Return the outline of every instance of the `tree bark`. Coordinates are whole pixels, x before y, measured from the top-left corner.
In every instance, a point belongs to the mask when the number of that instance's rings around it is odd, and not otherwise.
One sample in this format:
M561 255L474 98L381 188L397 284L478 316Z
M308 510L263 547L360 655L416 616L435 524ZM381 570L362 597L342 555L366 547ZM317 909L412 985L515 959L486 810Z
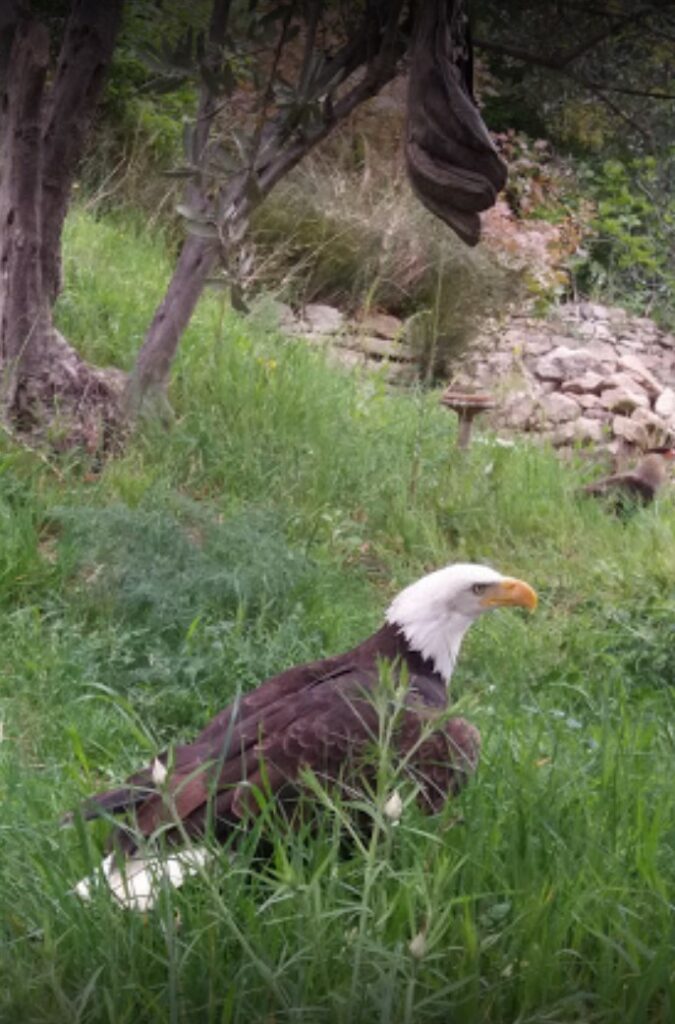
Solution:
M217 258L217 250L212 242L190 234L185 241L165 295L152 320L129 381L126 400L129 411L133 413L138 411L145 395L150 392L163 391L168 380L171 365L176 353L180 339L189 322L195 307Z
M469 245L476 245L480 238L480 212L494 205L498 191L506 185L506 167L496 151L473 99L472 90L472 57L465 0L426 0L419 6L409 77L405 153L409 180L420 201L447 224Z
M109 65L120 25L123 5L122 0L75 0L66 28L54 80L46 108L43 129L42 220L42 261L43 283L47 298L53 303L61 288L61 235L69 201L72 183L83 155L87 136L95 108L101 93L106 69Z
M7 421L20 429L47 433L57 420L60 445L81 444L92 450L108 442L111 425L119 426L120 375L94 369L81 359L52 326L52 306L57 291L62 227L69 195L106 59L110 58L122 0L100 5L93 0L76 0L64 40L60 64L50 94L46 89L49 60L49 37L46 27L21 8L14 22L6 14L9 8L0 10L0 43L2 162L0 169L0 398Z
M49 311L43 300L39 204L42 163L41 159L42 105L49 55L49 38L45 27L32 20L23 20L16 29L2 103L5 110L3 176L0 185L0 223L2 230L0 245L0 362L2 366L4 402L11 406L14 400L18 379L38 364L50 325Z
M14 35L19 17L19 6L17 0L3 0L0 4L0 92L4 92L9 61Z
M214 241L189 234L183 245L166 292L152 320L128 382L125 399L126 411L133 415L138 412L146 393L164 391L181 336L188 325L207 279L217 260L218 248ZM195 123L187 156L194 167L202 166L212 124L217 108L216 98L206 79L201 86ZM222 57L222 49L226 36L232 0L213 0L209 25L204 67L211 76L217 74ZM199 176L186 184L185 204L197 213L208 214L211 206L205 195L203 184Z

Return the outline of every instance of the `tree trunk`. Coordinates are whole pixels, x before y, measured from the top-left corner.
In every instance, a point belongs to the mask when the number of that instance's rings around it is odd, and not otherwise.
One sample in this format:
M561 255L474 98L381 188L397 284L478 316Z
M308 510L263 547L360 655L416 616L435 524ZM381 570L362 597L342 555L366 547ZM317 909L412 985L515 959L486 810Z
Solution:
M111 426L119 426L120 375L97 370L85 363L52 326L52 307L59 285L61 233L71 186L83 149L86 129L99 92L103 70L110 58L121 11L121 0L100 4L94 0L75 0L64 38L60 61L50 92L46 88L49 60L49 37L46 27L31 16L15 10L15 21L0 19L0 43L12 39L8 57L0 54L2 161L0 175L0 400L7 420L19 429L52 434L63 446L76 443L92 449L107 443ZM58 417L58 432L52 429Z
M164 396L172 364L183 332L187 327L210 273L218 259L218 246L212 240L192 234L185 240L167 290L151 322L128 382L125 398L126 411L133 417L138 413L147 395ZM213 119L217 110L216 96L205 80L200 90L198 107L187 157L194 167L202 167ZM231 0L213 0L209 25L205 66L211 75L218 74L231 8ZM203 184L199 176L186 184L184 204L197 213L209 214L211 205L205 195Z
M479 213L494 205L498 193L506 184L507 171L491 140L472 95L472 58L466 0L425 0L419 7L409 75L405 153L409 180L419 199L433 213L448 224L467 245L478 244L481 229Z
M5 95L3 180L0 186L0 223L2 227L0 246L0 354L5 402L11 406L14 402L19 379L34 370L39 364L51 327L49 310L44 301L41 266L41 240L38 198L41 190L41 160L42 104L49 57L49 38L46 28L34 21L24 21L16 29L9 65Z
M42 225L42 268L45 293L53 303L61 288L61 236L69 201L72 184L83 154L93 114L101 94L105 73L110 63L121 20L122 0L74 0L72 11L67 24L56 71L43 122Z
M165 295L152 320L129 381L127 400L129 410L133 413L138 411L146 394L162 392L168 380L171 365L183 332L186 328L205 285L206 280L216 261L217 251L212 241L190 234L184 244Z

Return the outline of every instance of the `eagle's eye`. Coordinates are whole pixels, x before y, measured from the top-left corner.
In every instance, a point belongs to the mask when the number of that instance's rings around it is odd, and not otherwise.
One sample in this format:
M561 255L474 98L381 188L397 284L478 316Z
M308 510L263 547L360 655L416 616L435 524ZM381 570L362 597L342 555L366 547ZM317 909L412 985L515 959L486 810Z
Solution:
M477 583L471 586L472 593L478 596L484 594L488 588L489 584L483 583Z

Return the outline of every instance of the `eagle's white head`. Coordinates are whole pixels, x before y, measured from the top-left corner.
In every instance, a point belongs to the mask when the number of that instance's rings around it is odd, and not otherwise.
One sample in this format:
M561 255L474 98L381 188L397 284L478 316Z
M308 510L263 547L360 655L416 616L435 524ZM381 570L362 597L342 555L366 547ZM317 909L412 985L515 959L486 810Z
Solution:
M528 584L518 579L503 576L491 568L475 564L453 564L427 575L407 587L394 598L386 614L387 622L398 627L412 648L431 661L447 683L451 678L464 634L473 621L487 611L504 606L519 606L533 610L537 604L537 594Z

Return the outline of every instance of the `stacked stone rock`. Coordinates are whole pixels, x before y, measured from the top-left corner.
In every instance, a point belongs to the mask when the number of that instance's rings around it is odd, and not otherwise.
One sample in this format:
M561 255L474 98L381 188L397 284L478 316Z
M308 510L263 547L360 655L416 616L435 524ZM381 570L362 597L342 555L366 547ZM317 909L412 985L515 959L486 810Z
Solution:
M296 318L289 307L284 307L285 318L281 325L293 333L301 335L309 342L324 348L332 361L348 369L360 368L379 371L390 384L412 384L418 376L415 351L404 339L405 325L399 318L385 313L373 313L362 316L358 321L349 322L339 309L325 304L307 304L300 317Z
M643 448L653 444L675 444L675 337L660 330L651 320L631 316L622 310L589 303L563 305L554 316L545 321L529 317L512 318L506 328L492 324L465 357L452 385L491 391L498 396L498 407L492 417L493 427L519 433L536 433L557 446L592 444L616 451L625 446Z
M490 322L462 358L449 382L454 388L490 392L498 400L488 422L500 432L537 435L557 446L588 445L616 452L625 447L643 448L659 444L675 444L675 336L659 329L652 320L633 316L622 309L591 303L567 303L545 320L524 314L509 317L504 323ZM319 346L341 367L378 370L391 384L409 384L420 377L414 349L406 342L406 325L395 317L375 312L350 323L337 308L322 304L308 304L299 316L282 303L275 303L275 320L281 328Z

